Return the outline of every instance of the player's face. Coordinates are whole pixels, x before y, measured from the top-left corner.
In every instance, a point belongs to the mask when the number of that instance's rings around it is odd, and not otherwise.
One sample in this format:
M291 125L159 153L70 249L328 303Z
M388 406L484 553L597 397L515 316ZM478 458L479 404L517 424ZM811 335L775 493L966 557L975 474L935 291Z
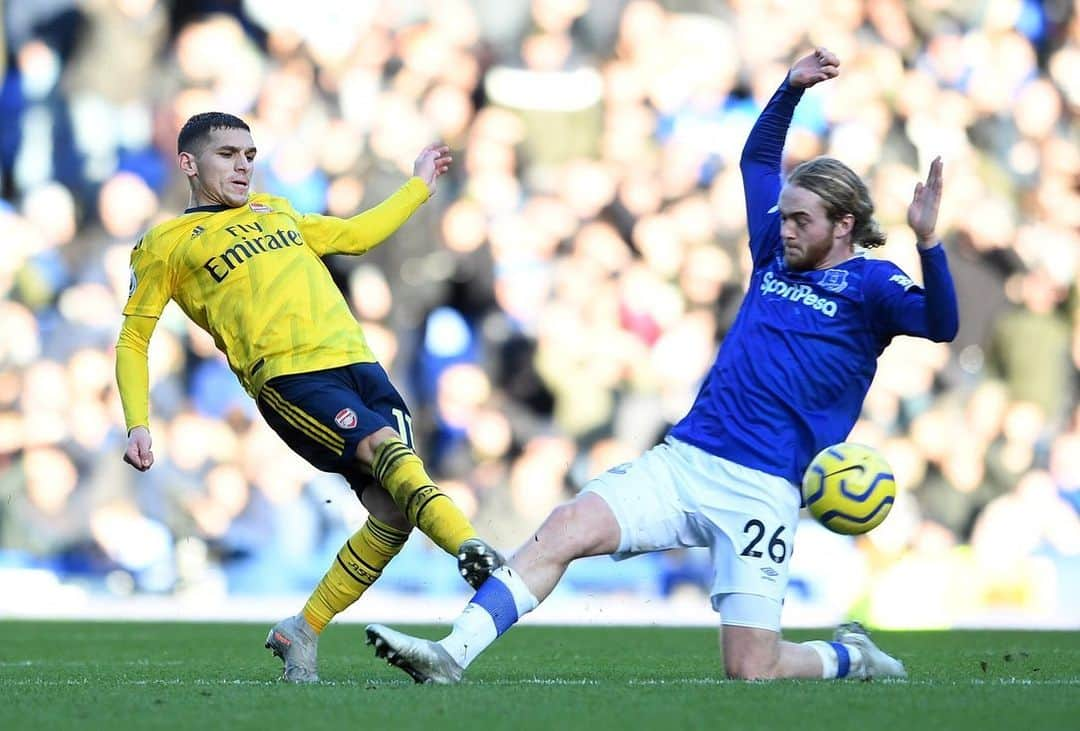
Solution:
M781 237L786 265L792 270L805 270L826 268L850 256L850 226L846 221L836 222L829 219L823 199L816 193L796 185L785 185L780 193L779 210L781 217Z
M225 205L231 207L238 207L246 204L249 196L256 152L252 136L246 129L213 129L210 133L204 146L189 164L190 170L181 159L181 166L193 181L196 205Z

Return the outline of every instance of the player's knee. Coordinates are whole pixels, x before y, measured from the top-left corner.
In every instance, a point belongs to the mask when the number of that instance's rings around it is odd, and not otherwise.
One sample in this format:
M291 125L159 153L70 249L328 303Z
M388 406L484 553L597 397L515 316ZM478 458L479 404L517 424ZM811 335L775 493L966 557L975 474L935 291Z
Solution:
M392 427L382 427L359 441L355 453L356 459L364 465L369 466L373 463L376 448L383 443L390 439L400 439L398 433Z
M545 544L545 552L567 562L577 557L580 552L579 546L583 538L580 531L576 526L577 514L575 508L569 503L559 505L553 509L537 532L536 541Z
M576 512L571 503L564 503L555 507L545 520L543 527L548 532L569 538L573 535L573 530L576 519Z
M738 653L733 656L724 658L725 670L727 677L732 680L770 680L777 677L777 659L765 654L757 653Z
M724 625L721 635L725 670L728 678L736 680L765 680L778 677L780 673L780 650L778 633L751 627ZM734 611L739 608L727 602L721 605L721 611L727 606Z
M579 557L613 552L617 547L618 535L610 536L610 530L603 516L598 516L595 506L591 501L578 499L560 505L554 509L545 522L540 531L540 538L554 537L560 548L560 552L566 560L572 560Z

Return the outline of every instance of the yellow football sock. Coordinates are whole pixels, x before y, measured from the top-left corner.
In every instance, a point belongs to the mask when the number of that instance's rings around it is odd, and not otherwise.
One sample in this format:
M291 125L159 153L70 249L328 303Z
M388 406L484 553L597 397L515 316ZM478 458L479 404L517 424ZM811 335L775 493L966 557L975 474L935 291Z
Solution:
M468 519L447 495L439 489L428 475L420 458L398 438L391 438L375 447L372 470L379 483L387 490L410 523L418 528L440 547L454 556L462 542L478 535Z
M332 618L354 603L379 577L387 564L401 549L408 537L408 532L396 529L370 516L361 529L346 541L331 566L309 598L303 610L303 615L316 633L321 633Z

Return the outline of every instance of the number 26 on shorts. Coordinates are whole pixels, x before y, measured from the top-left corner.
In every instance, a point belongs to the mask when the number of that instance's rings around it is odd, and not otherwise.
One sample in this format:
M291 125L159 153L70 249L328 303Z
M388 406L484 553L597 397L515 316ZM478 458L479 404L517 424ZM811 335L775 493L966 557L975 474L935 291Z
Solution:
M759 547L767 531L765 524L756 518L748 520L743 529L743 533L748 536L749 540L739 555L752 558L761 558L764 554L763 547L767 550L768 556L774 563L782 564L788 555L788 548L781 536L786 527L782 525L773 532L768 540L767 546Z

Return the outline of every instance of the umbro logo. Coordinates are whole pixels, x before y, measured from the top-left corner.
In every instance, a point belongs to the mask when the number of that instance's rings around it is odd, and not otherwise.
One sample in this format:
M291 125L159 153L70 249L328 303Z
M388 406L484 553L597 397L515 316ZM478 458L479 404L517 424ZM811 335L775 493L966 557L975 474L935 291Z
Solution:
M763 575L762 578L768 581L773 581L779 576L779 572L774 569L770 567L761 567L760 570Z

